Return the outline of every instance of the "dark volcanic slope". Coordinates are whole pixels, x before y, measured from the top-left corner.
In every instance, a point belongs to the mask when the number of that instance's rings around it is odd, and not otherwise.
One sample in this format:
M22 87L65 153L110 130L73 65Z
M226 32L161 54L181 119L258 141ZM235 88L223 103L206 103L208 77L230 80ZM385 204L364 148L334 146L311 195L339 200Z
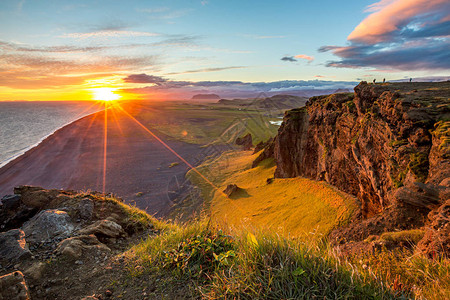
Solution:
M144 131L132 120L118 109L110 110L108 114L108 136L106 180L106 191L111 192L129 201L135 200L138 207L145 209L150 213L157 213L164 216L171 204L170 198L183 182L187 167L173 154L154 138ZM0 169L0 195L12 193L14 186L23 185L35 185L47 188L55 188L102 191L104 119L104 113L100 112L86 117L71 124L59 130L35 148ZM153 129L151 130L190 163L195 164L199 162L207 151L197 145L189 144L173 140ZM169 167L173 162L180 164ZM161 114L166 113L161 109Z

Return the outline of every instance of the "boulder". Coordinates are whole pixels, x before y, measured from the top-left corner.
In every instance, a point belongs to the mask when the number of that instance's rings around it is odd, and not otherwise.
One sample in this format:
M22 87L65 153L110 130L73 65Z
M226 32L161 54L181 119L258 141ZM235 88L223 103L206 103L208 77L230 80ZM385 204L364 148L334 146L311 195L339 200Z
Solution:
M26 300L31 299L30 294L23 275L20 271L16 271L12 273L10 273L0 277L0 300Z
M88 252L94 252L101 253L112 251L108 247L100 242L95 235L91 234L92 235L82 235L66 239L59 243L57 248L56 253L70 259L76 259L80 258Z
M21 227L25 221L29 220L31 217L37 213L38 209L29 207L23 204L20 195L6 195L1 199L0 204L0 231L6 231L17 228Z
M86 220L91 220L91 219L93 215L94 207L94 203L91 199L87 198L85 198L80 201L78 209L79 209L79 214L81 219Z
M13 229L6 232L0 234L0 261L4 261L10 263L15 263L21 259L26 258L32 256L26 244L25 235L24 231L20 229Z
M44 210L39 213L32 218L24 224L22 228L26 235L27 241L31 244L41 243L43 241L54 238L58 236L67 236L71 234L74 230L74 226L69 215L65 212L60 210Z
M20 195L24 204L30 207L41 208L39 209L46 207L51 201L54 195L49 195L49 191L46 190L40 187L28 186L20 186L14 188L14 194Z
M226 187L226 189L222 192L224 193L229 197L233 195L240 190L242 190L235 184L231 184Z
M439 195L439 190L434 188L430 185L427 185L419 182L415 182L405 187L401 187L394 191L390 201L395 204L404 203L412 205L418 207L427 207L438 204L440 202Z
M19 207L21 203L21 196L19 195L6 195L1 199L0 206L3 210L4 209L10 210L15 209Z
M115 238L123 236L127 235L126 234L121 225L120 225L113 221L109 220L100 220L84 228L79 231L79 234L88 235L93 234L98 237L101 238Z
M249 133L243 137L241 137L237 138L235 142L237 146L238 145L239 145L243 147L243 150L250 150L253 146L252 135Z

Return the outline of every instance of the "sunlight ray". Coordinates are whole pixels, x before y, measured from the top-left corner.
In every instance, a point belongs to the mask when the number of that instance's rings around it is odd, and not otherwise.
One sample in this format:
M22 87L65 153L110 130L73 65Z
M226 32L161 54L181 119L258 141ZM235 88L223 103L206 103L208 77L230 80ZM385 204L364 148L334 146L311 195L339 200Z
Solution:
M207 178L193 166L186 160L174 150L161 139L157 136L149 129L130 114L119 104L118 103L119 108L129 117L135 122L144 130L148 133L153 137L177 157L185 164L191 169L195 172L204 180L215 189L223 194L224 194L218 187Z
M120 124L119 120L115 111L115 106L113 105L110 106L111 113L114 119L114 122L119 130L122 137L124 136L123 130L121 125Z
M109 102L105 101L104 120L104 139L103 158L103 171L102 190L103 194L105 194L106 188L106 175L107 157L107 124L108 126L107 115L108 110L107 103Z

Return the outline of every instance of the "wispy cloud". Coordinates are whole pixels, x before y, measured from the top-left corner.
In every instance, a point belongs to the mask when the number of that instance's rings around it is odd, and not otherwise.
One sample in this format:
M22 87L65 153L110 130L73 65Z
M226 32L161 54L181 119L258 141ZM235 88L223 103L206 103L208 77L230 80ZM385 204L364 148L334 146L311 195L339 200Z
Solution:
M314 59L314 57L303 54L301 54L293 56L297 59L304 59L308 61L313 61Z
M48 53L68 53L87 52L91 52L103 50L107 48L106 46L94 46L82 47L69 45L57 46L45 46L39 47L28 45L11 43L2 41L0 41L0 49L7 51L31 52Z
M298 60L296 59L292 56L285 56L280 59L283 61L291 62L295 62Z
M242 34L241 36L254 39L279 39L286 38L286 36L284 35L262 35L246 34Z
M103 30L99 31L80 33L66 33L59 37L68 38L84 39L89 38L97 38L102 37L100 38L111 37L145 37L143 36L149 37L160 36L160 34L151 32L130 31L126 30Z
M285 56L281 58L282 61L293 62L297 62L299 58L300 59L303 59L309 61L307 62L312 62L314 59L314 57L303 54L297 54L299 55L291 56Z
M230 66L228 67L223 67L207 68L191 70L184 71L178 72L174 72L168 73L165 75L173 75L188 74L197 73L214 72L228 70L238 69L247 68L246 66Z
M366 11L373 12L359 24L348 36L349 46L322 46L318 52L332 51L340 60L328 62L327 66L351 68L374 67L386 70L417 70L450 69L450 40L450 21L448 15L450 4L447 0L383 0L368 7Z

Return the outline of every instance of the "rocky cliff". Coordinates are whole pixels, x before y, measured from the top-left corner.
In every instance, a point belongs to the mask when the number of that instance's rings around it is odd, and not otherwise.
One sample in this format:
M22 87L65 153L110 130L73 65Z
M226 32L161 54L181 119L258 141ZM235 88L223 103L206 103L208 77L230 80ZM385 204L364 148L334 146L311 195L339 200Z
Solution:
M449 198L450 176L450 82L435 83L393 84L369 84L362 82L354 88L355 93L343 93L310 98L305 107L286 112L283 122L275 139L260 155L254 164L268 157L273 157L277 165L275 177L288 177L303 176L318 180L324 180L340 189L357 197L361 202L361 219L371 219L366 225L356 228L350 226L346 235L362 239L371 234L377 234L387 230L393 230L423 226L427 221L427 214L441 206Z

